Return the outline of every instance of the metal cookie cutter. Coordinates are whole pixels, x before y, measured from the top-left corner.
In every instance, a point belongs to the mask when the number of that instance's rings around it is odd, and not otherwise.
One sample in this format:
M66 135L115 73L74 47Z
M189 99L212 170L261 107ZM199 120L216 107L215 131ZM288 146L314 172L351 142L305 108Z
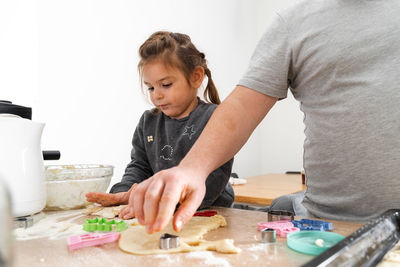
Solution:
M266 228L261 231L261 242L264 243L272 243L276 242L276 230L271 228Z
M294 213L289 211L278 210L268 211L268 221L290 221L294 220Z
M177 236L166 233L160 237L160 248L163 249L168 249L175 248L179 247L179 237Z
M19 228L23 228L25 229L32 226L33 224L33 218L31 217L16 217L18 218L14 218L14 229Z

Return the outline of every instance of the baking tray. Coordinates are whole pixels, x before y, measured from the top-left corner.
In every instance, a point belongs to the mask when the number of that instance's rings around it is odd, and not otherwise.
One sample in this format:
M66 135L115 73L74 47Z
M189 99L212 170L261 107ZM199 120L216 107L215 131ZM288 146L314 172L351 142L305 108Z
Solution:
M304 267L315 266L374 266L381 261L384 256L400 239L400 209L389 209L376 219L366 224L334 246L314 258L302 266Z

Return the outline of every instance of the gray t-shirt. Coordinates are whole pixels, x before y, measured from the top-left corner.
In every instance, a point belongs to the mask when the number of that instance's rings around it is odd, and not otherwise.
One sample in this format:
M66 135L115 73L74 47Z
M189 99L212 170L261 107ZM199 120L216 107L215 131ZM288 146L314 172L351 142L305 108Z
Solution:
M121 182L115 184L109 192L114 193L128 191L134 183L139 183L160 171L178 165L193 145L201 133L217 105L208 103L200 100L197 106L187 117L180 119L172 119L161 112L154 114L150 111L144 112L136 128L132 141L131 161L127 166ZM211 173L206 180L206 194L199 209L207 208L211 206L219 206L230 207L234 200L234 192L232 187L229 182L233 161L232 159Z
M400 0L306 0L298 3L293 7L278 14L261 39L252 57L249 68L238 84L280 99L286 98L288 87L300 103L300 107L304 114L305 131L304 154L304 169L306 174L307 188L303 204L312 215L323 218L356 221L368 220L391 208L400 208L400 86L398 81L400 77Z

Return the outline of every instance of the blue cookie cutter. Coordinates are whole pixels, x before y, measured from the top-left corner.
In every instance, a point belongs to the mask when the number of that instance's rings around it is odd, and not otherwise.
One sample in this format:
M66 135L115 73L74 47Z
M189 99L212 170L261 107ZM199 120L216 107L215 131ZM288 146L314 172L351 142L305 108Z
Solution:
M302 231L308 230L315 231L329 231L333 230L333 226L331 222L324 221L320 220L302 219L300 221L294 220L292 220L293 225L298 228Z

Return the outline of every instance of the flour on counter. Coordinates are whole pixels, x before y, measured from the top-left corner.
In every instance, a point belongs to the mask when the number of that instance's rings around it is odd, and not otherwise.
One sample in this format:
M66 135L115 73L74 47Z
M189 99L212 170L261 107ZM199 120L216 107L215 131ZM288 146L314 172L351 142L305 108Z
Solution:
M203 264L205 264L213 266L217 266L230 267L231 265L226 259L214 256L213 252L207 251L201 252L191 252L182 254L184 255L183 262L185 258L199 259L204 261ZM178 257L175 257L178 255L174 254L161 254L152 256L159 259L163 259L165 263L172 264L180 266L182 265L182 259Z
M213 265L229 267L231 266L229 262L225 259L220 257L216 257L212 252L208 251L203 251L205 252L191 252L187 254L187 257L190 258L203 259L205 264L209 265Z
M171 263L178 263L179 261L179 260L177 261L172 258L172 257L176 256L174 255L161 254L153 256L156 258L160 258L164 260L166 261L164 262Z
M252 245L251 247L247 248L247 250L252 251L259 251L266 250L268 245L269 244L265 244L261 243L260 244Z
M58 239L65 236L74 235L84 234L86 232L82 229L82 225L71 222L78 218L84 216L81 210L76 210L72 211L59 212L55 214L48 214L42 219L37 222L32 226L27 228L18 228L13 231L14 235L17 240L24 240L44 238L53 239ZM71 217L67 220L59 222L61 219Z

